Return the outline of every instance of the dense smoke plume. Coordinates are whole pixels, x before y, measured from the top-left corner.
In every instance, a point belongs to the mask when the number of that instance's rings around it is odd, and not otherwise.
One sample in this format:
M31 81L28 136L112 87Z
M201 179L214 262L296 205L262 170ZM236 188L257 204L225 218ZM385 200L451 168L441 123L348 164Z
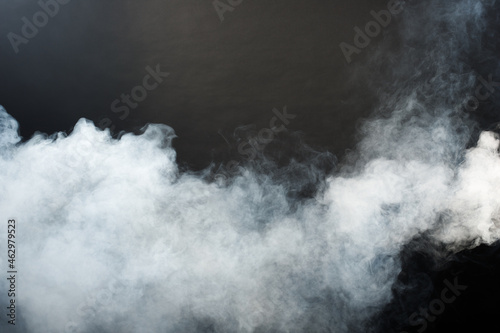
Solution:
M71 134L37 135L23 143L18 135L18 124L4 109L0 110L0 220L17 219L18 263L20 293L18 297L19 325L25 332L321 332L369 332L367 324L392 298L391 288L401 269L399 254L402 248L417 236L426 233L447 251L457 251L483 243L490 244L500 237L500 163L496 133L484 131L471 146L477 127L464 110L463 101L475 86L476 74L465 60L470 53L480 49L480 38L486 28L484 1L432 1L407 2L404 12L391 29L396 46L380 42L357 68L357 74L379 89L380 103L370 119L361 125L358 145L334 174L324 174L313 199L291 197L288 190L303 179L273 177L286 169L277 167L265 174L248 167L226 184L209 183L203 177L178 170L171 144L175 131L166 125L149 125L141 135L125 134L116 140L87 120L79 120ZM5 295L8 285L4 279L0 285L0 294ZM0 256L0 267L6 266L6 256Z

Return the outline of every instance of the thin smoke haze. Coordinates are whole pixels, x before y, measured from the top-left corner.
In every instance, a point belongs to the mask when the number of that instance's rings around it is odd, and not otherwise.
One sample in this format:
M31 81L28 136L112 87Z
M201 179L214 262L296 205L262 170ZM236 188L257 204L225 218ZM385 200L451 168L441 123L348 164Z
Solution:
M140 135L124 134L118 139L82 118L70 133L37 134L22 142L17 121L0 107L0 220L16 217L21 244L18 256L19 276L18 319L24 332L326 332L375 332L370 323L392 299L392 288L401 270L400 252L413 238L426 233L433 243L441 245L443 256L482 244L491 244L500 238L500 171L499 140L495 133L487 130L475 136L476 122L463 110L463 101L474 89L477 75L464 59L481 47L480 37L486 30L487 1L460 0L447 2L432 0L419 2L408 1L393 26L397 47L381 42L366 52L366 60L352 63L354 73L377 90L380 102L370 118L361 123L357 148L346 157L339 169L331 174L312 174L302 176L321 179L312 197L298 198L290 195L290 188L305 180L298 177L276 177L293 167L307 170L307 161L285 167L245 168L225 185L209 182L201 175L180 171L172 144L174 129L162 124L149 124ZM8 286L4 278L0 284L0 294L5 296ZM0 267L6 267L6 256L0 256Z

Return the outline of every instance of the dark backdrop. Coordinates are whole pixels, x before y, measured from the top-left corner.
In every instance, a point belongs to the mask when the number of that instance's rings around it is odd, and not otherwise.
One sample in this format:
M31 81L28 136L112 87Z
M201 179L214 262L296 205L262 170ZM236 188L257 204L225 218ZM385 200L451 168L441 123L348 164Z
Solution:
M164 1L90 0L69 2L26 44L21 44L16 54L5 36L9 32L20 34L23 16L30 18L41 8L35 1L2 2L0 25L2 36L0 40L0 102L21 124L21 133L27 139L37 130L45 132L69 131L79 118L84 117L118 132L136 130L148 123L164 123L174 128L178 136L175 144L179 161L195 169L206 167L210 161L226 159L229 148L226 140L234 147L232 134L237 127L253 124L256 129L267 127L272 116L272 109L285 107L297 117L288 127L290 131L303 133L307 144L340 155L352 144L352 135L358 118L370 112L372 99L369 89L363 89L363 82L349 82L356 61L369 54L371 45L360 55L353 55L353 63L348 65L339 47L342 41L352 43L354 25L363 26L370 18L370 10L384 9L388 1L260 0L245 0L232 11L225 11L222 22L211 1L179 0ZM154 67L160 63L162 71L169 72L169 77L123 120L111 110L111 102L142 82L146 66Z

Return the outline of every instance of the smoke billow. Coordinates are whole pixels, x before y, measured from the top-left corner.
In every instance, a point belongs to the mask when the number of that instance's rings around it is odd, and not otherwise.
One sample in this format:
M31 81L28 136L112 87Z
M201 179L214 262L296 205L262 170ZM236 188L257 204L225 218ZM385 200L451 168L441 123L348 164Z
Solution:
M202 177L178 171L171 143L175 132L166 125L149 125L141 135L125 134L116 140L84 119L79 121L70 135L59 133L49 136L40 133L22 143L16 121L0 108L0 219L16 218L18 224L19 316L26 332L310 332L330 330L336 332L367 332L367 324L391 299L391 289L401 268L399 252L411 239L425 232L451 252L483 243L490 244L500 238L500 175L499 142L494 132L482 132L475 146L467 148L476 126L463 111L463 99L473 88L475 75L464 59L477 49L484 26L484 3L475 0L442 1L408 2L396 29L398 48L376 48L358 73L380 90L380 104L372 117L361 126L359 145L335 174L325 175L313 198L290 198L287 188L301 179L275 177L247 169L225 185L207 182ZM8 286L2 281L0 292L3 296ZM0 256L0 266L6 266L5 256ZM283 171L277 167L272 172L278 174Z

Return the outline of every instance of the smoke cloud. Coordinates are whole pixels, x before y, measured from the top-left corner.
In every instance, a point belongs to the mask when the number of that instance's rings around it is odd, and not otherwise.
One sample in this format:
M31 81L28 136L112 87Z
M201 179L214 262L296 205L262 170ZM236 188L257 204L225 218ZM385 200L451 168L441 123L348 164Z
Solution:
M426 232L449 251L457 251L483 243L490 244L500 238L500 177L499 140L493 132L481 132L476 145L468 146L476 127L460 106L473 87L475 75L462 59L478 47L478 38L485 29L483 2L463 0L443 3L438 1L409 2L395 29L400 46L388 49L382 42L365 64L359 65L358 74L380 89L380 105L361 127L358 149L346 158L340 170L324 177L313 198L291 198L287 190L302 179L275 180L282 169L276 167L269 175L247 169L223 186L178 170L171 144L175 131L166 125L149 125L141 135L125 134L116 139L82 118L71 134L37 135L22 143L18 133L18 123L2 108L0 112L0 220L18 220L19 321L26 332L314 332L329 329L335 332L366 332L368 323L391 299L391 288L401 269L398 253L412 238ZM8 285L2 280L0 294L5 296ZM6 267L6 256L0 256L0 267ZM1 238L6 240L6 230L1 230Z

